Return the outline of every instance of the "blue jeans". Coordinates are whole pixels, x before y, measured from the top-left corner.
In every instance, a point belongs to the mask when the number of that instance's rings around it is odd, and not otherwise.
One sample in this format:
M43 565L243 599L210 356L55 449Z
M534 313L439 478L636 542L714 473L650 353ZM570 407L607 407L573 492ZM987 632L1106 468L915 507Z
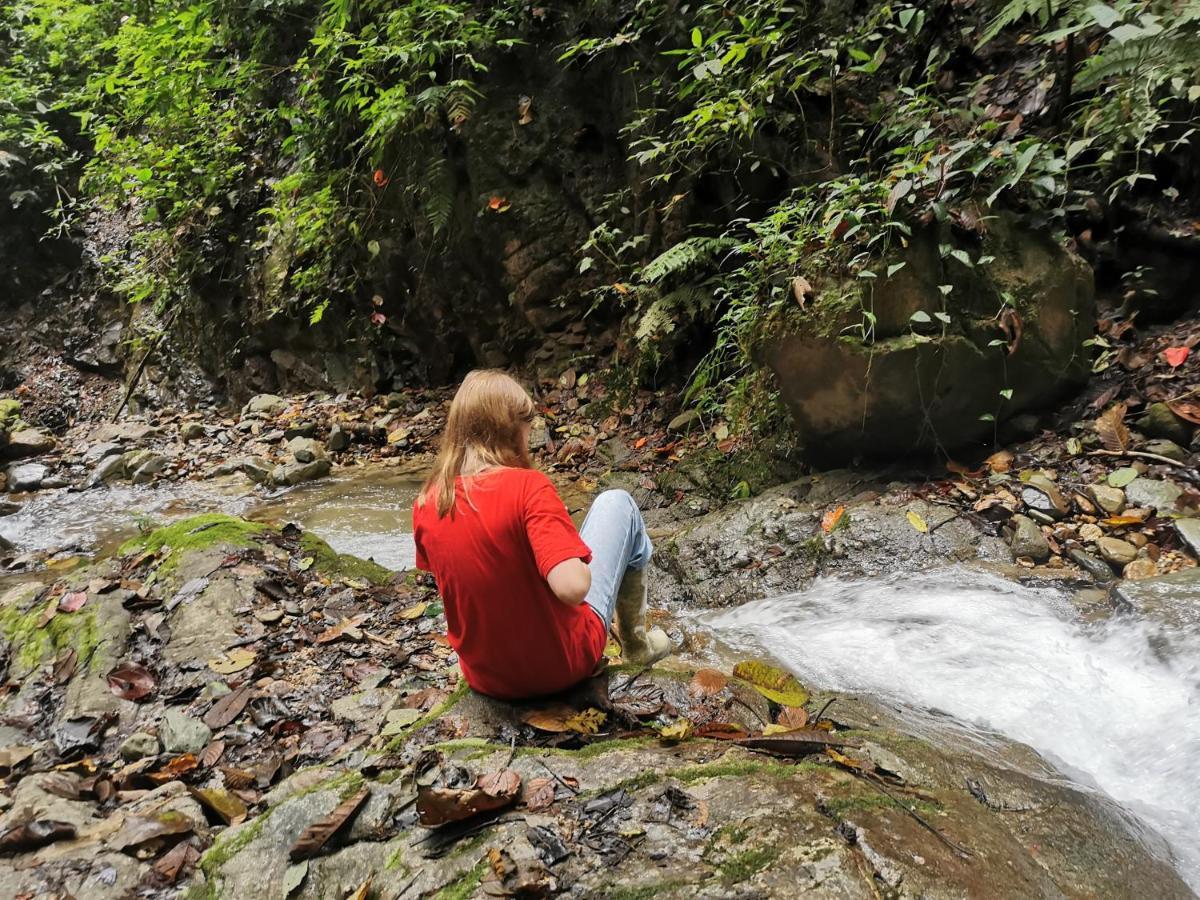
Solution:
M627 568L642 569L649 563L653 550L640 510L628 491L614 489L602 492L595 498L580 529L580 535L593 553L590 565L591 586L584 602L595 611L607 629L613 622L618 591Z

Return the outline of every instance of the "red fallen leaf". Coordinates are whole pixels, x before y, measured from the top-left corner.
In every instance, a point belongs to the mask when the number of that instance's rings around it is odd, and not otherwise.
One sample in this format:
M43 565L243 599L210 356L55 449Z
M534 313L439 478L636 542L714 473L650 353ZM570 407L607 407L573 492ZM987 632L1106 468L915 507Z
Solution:
M500 809L510 805L515 801L520 789L520 776L510 768L478 778L476 787L467 789L440 788L423 786L418 788L417 807L420 823L427 827L433 827L469 818L480 813Z
M387 321L387 317L382 313L377 311L372 313L370 318L372 323L377 326L382 326Z
M157 685L156 677L144 666L138 663L126 662L118 665L107 674L106 678L112 692L122 699L133 701L141 699L154 691Z
M507 198L495 195L489 198L487 206L489 210L500 213L507 211L511 205Z
M718 670L712 669L700 669L694 675L689 685L689 692L693 697L700 698L711 696L720 692L725 688L728 682L728 677Z
M370 787L363 787L360 791L338 806L327 816L309 825L302 833L289 852L289 856L292 862L299 862L316 856L336 833L343 828L364 803L370 794Z
M540 811L552 806L556 799L556 782L550 778L534 778L525 784L521 796L523 804L532 812Z
M162 857L154 863L153 868L156 874L168 883L173 884L186 872L194 868L199 859L201 854L192 844L185 840L178 843Z
M65 594L59 602L58 607L59 611L64 612L76 612L86 604L88 597L86 591L79 591Z
M199 761L195 755L190 753L185 753L171 759L162 769L148 774L149 778L157 783L162 784L171 781L178 780L181 776L197 769L199 765Z
M1173 369L1178 367L1184 363L1188 357L1191 349L1183 345L1178 347L1171 347L1163 350L1161 355Z
M826 534L830 534L839 524L842 520L845 512L845 507L840 505L834 509L827 511L822 518L821 525L822 531Z
M1184 400L1179 401L1169 402L1168 406L1174 414L1187 421L1200 426L1200 401Z
M633 447L638 450L642 449L648 441L648 437L641 437L635 441Z
M378 167L373 174L373 181L376 186L381 188L386 186L389 184L390 180L383 170Z
M744 739L749 737L749 733L742 727L731 723L709 722L697 728L695 734L699 737L735 741Z

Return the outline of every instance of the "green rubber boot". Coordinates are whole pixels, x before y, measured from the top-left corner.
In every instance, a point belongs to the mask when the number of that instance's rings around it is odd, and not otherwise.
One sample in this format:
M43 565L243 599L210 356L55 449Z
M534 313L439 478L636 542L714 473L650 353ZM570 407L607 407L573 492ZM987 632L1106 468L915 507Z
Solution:
M622 648L622 656L626 661L643 666L650 665L672 653L671 640L661 628L645 629L645 622L647 599L647 590L644 570L626 569L618 592L616 607L617 630Z

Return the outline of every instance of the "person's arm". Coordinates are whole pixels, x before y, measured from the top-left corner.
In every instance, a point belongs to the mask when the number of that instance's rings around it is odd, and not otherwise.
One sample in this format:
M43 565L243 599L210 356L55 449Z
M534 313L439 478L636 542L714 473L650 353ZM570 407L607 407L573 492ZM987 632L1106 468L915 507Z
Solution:
M539 571L558 600L571 607L581 604L591 587L591 574L587 564L592 559L590 550L580 537L563 503L548 478L539 473L530 475L524 502L526 533Z
M583 602L591 586L590 567L581 558L572 558L564 561L553 567L545 577L552 591L558 599L569 606L577 606Z

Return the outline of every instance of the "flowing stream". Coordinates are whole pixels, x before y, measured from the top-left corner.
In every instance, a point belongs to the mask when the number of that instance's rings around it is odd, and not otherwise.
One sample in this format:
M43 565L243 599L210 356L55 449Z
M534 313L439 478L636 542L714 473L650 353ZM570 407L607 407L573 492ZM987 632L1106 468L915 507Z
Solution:
M1180 872L1196 891L1200 885L1200 634L1171 632L1162 624L1125 617L1085 625L1065 597L957 567L921 576L860 581L820 580L803 592L759 601L728 611L699 615L699 622L736 650L764 650L810 682L834 690L877 695L910 707L945 712L970 728L996 732L1035 748L1078 784L1104 793L1168 841Z

